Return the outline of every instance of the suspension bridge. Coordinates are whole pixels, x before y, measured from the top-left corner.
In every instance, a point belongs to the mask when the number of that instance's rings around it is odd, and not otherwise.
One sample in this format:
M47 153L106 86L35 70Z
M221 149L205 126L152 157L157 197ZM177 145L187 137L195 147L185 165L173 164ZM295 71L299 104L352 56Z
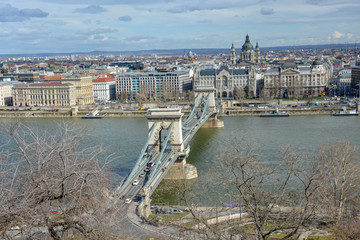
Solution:
M151 195L165 176L180 179L188 179L197 177L196 169L193 165L186 164L186 159L190 151L189 143L200 127L205 124L209 124L216 127L222 127L223 123L216 118L218 111L218 106L215 101L215 88L203 86L195 89L195 100L194 105L189 115L183 119L183 115L180 108L156 108L148 110L146 116L148 123L148 137L132 170L122 182L115 192L114 195L117 200L123 201L126 199L131 199L135 196L141 196L142 201L138 208L138 213L142 216L147 216L150 212Z

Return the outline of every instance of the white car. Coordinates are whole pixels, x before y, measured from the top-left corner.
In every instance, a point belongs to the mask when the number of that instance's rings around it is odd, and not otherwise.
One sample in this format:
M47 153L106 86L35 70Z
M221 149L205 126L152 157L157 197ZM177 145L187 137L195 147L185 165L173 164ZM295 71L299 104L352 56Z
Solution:
M138 185L139 184L139 180L134 180L133 185Z
M126 200L125 198L125 203L128 204L131 202L131 199L127 198Z

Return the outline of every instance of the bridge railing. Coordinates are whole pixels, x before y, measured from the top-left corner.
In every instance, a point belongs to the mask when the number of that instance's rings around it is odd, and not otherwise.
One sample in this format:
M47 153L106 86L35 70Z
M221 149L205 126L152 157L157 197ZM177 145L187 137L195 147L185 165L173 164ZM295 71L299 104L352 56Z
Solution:
M115 194L120 197L123 192L133 181L140 173L145 167L149 159L147 155L145 155L145 153L148 147L150 139L152 138L155 132L156 127L156 123L154 123L150 130L150 134L149 134L146 142L141 151L140 155L137 160L132 170L128 176L127 175L126 179L123 184L116 189Z
M147 182L145 185L146 188L153 179L156 172L157 174L160 168L161 171L161 160L165 151L167 148L170 138L171 133L172 131L172 127L173 123L171 123L168 128L168 132L165 138L165 140L162 144L161 151L155 162L155 167L151 172Z

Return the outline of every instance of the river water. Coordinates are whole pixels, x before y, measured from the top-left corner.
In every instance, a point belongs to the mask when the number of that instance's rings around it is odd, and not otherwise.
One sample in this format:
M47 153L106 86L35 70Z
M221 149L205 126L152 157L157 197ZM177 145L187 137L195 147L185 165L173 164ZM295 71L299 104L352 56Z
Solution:
M306 151L310 154L314 152L318 144L328 142L335 140L348 140L356 144L360 143L360 117L337 117L321 115L322 116L291 116L287 118L232 117L225 117L221 119L224 121L225 127L221 129L201 128L197 133L192 140L190 145L191 151L187 161L197 167L200 182L204 176L216 166L219 153L230 144L232 144L235 137L240 140L245 139L256 143L263 159L275 166L279 160L280 156L279 152L282 147L290 146L301 151ZM95 120L69 119L64 121L69 121L87 130L89 135L86 139L86 144L95 145L103 145L109 154L113 154L112 169L120 179L128 173L134 164L147 137L147 122L145 118L106 118L99 120ZM39 127L43 129L50 130L55 128L59 119L46 118L29 118L24 121L29 125ZM4 123L14 121L11 119L0 119L0 123ZM199 190L201 188L195 184L194 189Z

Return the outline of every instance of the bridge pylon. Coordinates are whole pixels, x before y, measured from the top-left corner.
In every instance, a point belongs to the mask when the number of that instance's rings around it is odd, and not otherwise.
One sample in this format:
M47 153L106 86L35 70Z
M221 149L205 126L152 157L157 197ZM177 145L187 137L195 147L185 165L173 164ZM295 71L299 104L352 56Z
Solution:
M198 86L194 89L195 97L196 99L200 94L200 97L204 97L205 99L208 95L209 106L209 110L213 111L215 114L216 110L215 99L215 95L216 89L212 86Z
M161 143L164 139L164 134L162 134L162 130L168 130L169 126L172 126L170 139L171 139L170 147L175 151L183 152L184 148L182 130L182 118L183 114L180 108L155 108L153 109L149 109L146 115L148 122L148 127L150 130L155 123L156 125L155 134L150 140L148 144L149 148L155 148L159 153L161 150Z

